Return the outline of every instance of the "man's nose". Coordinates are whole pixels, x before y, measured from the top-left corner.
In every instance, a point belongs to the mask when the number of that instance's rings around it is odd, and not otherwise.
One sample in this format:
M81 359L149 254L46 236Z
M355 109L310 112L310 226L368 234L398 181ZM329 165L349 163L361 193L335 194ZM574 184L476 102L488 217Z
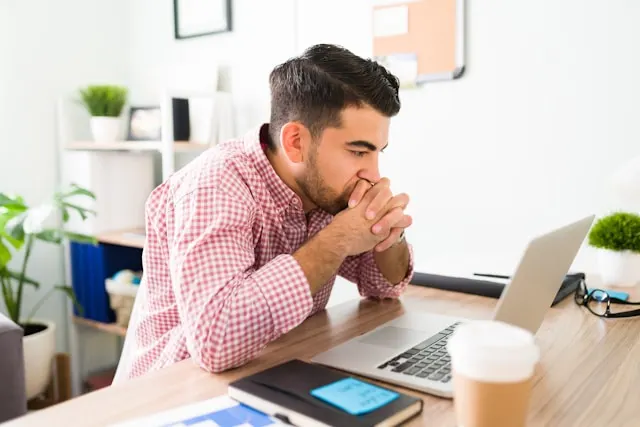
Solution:
M376 164L375 167L370 167L362 170L358 173L358 177L366 180L373 184L377 183L380 179L380 175L378 166Z

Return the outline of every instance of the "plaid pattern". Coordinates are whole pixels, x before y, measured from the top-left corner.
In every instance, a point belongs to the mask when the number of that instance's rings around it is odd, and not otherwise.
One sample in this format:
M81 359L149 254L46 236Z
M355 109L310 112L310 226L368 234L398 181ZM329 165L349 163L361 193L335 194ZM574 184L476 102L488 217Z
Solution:
M256 129L239 139L229 141L212 148L177 172L153 191L146 204L146 222L147 238L143 254L143 275L127 338L134 345L129 360L124 360L125 376L131 378L190 357L206 371L218 372L242 365L259 355L266 345L326 306L334 283L335 276L313 296L303 271L291 254L332 220L331 214L315 211L307 222L300 198L277 176L265 155ZM404 281L393 286L380 274L371 252L348 258L337 273L358 285L360 295L367 297L398 297L406 287L413 271L412 249L409 273Z

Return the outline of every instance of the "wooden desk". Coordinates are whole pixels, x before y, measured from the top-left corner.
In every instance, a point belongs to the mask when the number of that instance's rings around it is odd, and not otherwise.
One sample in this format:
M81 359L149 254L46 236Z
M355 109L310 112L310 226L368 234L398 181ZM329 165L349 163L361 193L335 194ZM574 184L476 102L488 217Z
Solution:
M191 361L185 361L139 379L88 394L8 423L6 427L53 425L78 426L100 426L152 413L226 393L226 386L230 381L292 358L307 360L316 354L373 328L398 316L408 309L417 309L476 318L489 318L497 300L428 289L411 286L400 301L351 301L331 308L310 318L297 328L270 345L261 357L241 368L219 375L210 375L196 367ZM575 304L571 297L549 311L538 335L542 357L535 382L530 414L530 426L571 427L640 426L640 319L618 320L599 319ZM451 400L421 394L425 403L423 414L408 424L412 426L456 426Z

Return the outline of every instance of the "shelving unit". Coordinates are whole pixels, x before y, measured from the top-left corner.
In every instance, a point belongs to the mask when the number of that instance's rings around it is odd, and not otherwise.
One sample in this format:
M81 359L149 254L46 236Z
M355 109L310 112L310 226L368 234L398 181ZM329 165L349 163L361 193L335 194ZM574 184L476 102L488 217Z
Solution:
M79 151L153 151L159 152L162 148L162 141L121 141L110 143L98 143L90 141L75 141L66 145L66 150ZM209 145L194 142L182 141L175 141L173 144L173 151L177 153L196 153L204 151L209 148Z
M73 322L79 325L90 327L98 330L119 336L124 337L126 334L127 328L113 324L99 322L84 318L83 317L73 316Z
M172 90L165 90L158 100L161 113L161 139L156 141L116 141L109 143L97 143L85 138L77 138L71 130L68 121L72 117L76 122L82 120L87 121L88 117L77 111L78 106L66 98L60 98L58 102L58 122L60 146L61 151L124 152L156 152L160 154L162 167L162 180L167 179L176 169L176 153L183 153L197 154L204 151L221 140L227 139L233 135L235 128L232 111L231 95L226 92L212 91ZM206 100L211 104L211 116L204 116L210 120L208 131L198 133L196 140L184 141L175 141L173 125L173 100L179 98ZM122 114L122 125L126 126L127 114ZM198 123L202 123L203 117L199 117ZM200 104L195 110L202 109Z
M159 178L163 181L184 164L217 143L232 136L235 130L230 93L214 91L187 91L170 89L161 94L156 104L161 108L161 140L147 141L120 140L108 143L98 143L91 140L88 115L78 103L68 97L59 98L57 111L58 133L58 180L61 186L74 181L76 175L90 183L89 189L94 191L93 184L98 188L95 223L79 224L77 231L95 235L101 245L96 254L78 256L77 246L73 251L70 245L65 248L64 264L66 279L78 285L91 284L84 296L102 307L105 295L93 295L101 292L99 282L104 274L108 278L116 269L129 268L140 271L141 258L134 252L143 248L145 240L143 206L144 200ZM69 302L67 306L70 320L69 331L73 386L77 394L82 388L84 351L93 350L82 345L79 328L86 328L120 337L126 336L126 328L107 321L104 315L80 317ZM189 109L196 114L197 130L192 129L190 141L174 140L173 117L173 98L183 98L198 100ZM74 266L86 266L88 275L73 276ZM122 127L126 127L129 112L127 107L122 115ZM161 168L161 175L155 170L156 165Z

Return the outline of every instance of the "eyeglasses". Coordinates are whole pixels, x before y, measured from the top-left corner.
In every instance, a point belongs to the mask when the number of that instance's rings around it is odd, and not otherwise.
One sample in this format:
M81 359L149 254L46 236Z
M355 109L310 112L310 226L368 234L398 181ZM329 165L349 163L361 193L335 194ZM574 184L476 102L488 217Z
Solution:
M640 306L640 302L631 302L610 296L606 291L599 289L588 290L585 280L581 280L575 292L575 301L579 306L583 306L596 316L608 318L626 318L640 315L640 309L611 313L611 303L617 304L636 306Z

